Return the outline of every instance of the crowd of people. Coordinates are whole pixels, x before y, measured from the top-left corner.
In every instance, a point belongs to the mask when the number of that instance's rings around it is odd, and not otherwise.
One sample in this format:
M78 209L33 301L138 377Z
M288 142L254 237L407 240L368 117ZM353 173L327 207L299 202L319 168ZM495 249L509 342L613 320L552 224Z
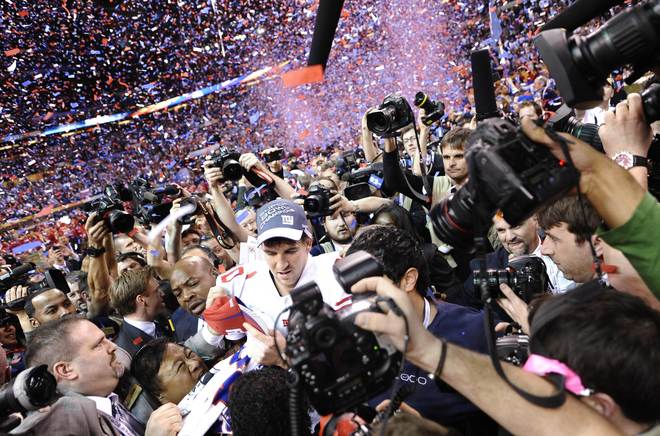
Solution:
M598 126L599 147L542 126L562 104L560 92L531 42L541 25L568 5L568 1L371 1L344 4L323 82L285 89L278 74L125 122L2 143L0 212L0 433L123 435L498 434L657 435L660 430L660 244L660 212L653 166L648 163L660 133L659 121L647 120L639 91L657 81L650 72L639 85L623 88L620 70L604 78L602 103L593 109L572 111L576 120ZM1 107L2 135L26 133L86 118L133 110L268 66L303 67L301 48L310 45L318 1L231 1L76 2L7 6L0 17L7 34ZM499 117L477 120L470 71L470 51L489 47ZM398 107L391 120L413 120L382 132L368 116L395 90L410 101L418 90L445 104L444 116L427 124L426 109ZM52 392L23 389L37 377L53 380ZM589 33L633 1L577 30ZM496 139L515 123L519 131L516 141ZM484 152L483 141L499 142L498 157Z
M416 4L389 2L383 5L373 2L345 5L324 83L288 90L277 79L211 96L172 111L145 116L128 124L104 125L68 136L56 135L5 143L2 177L2 221L29 217L49 207L85 200L102 191L104 184L122 180L125 174L140 174L158 181L172 178L189 152L205 147L209 128L221 133L225 144L243 151L278 146L306 153L335 144L342 148L353 148L359 135L359 121L367 107L377 105L383 97L382 85L401 90L409 98L420 89L446 104L448 123L459 125L470 121L474 115L468 52L490 38L501 78L497 90L500 107L506 113L515 112L522 101L552 99L553 86L530 41L543 19L562 9L568 2L505 2L495 5L503 30L499 45L490 35L487 3L423 2ZM2 136L40 130L88 118L132 110L288 60L300 66L304 53L295 48L309 46L316 6L310 2L294 1L290 2L214 2L195 5L178 2L126 2L114 9L105 9L91 3L52 5L2 11L9 30L5 45L22 51L4 60L12 73L6 73L7 92L2 95ZM412 30L417 26L429 29L422 38ZM153 166L164 159L169 165Z

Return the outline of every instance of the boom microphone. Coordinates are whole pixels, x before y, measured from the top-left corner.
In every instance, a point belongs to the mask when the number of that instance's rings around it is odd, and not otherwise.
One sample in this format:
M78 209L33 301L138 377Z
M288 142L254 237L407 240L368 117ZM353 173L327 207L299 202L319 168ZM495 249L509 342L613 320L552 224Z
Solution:
M493 80L490 56L488 49L482 49L471 52L471 61L473 85L477 122L489 118L500 117L497 108Z
M308 59L308 66L317 65L321 65L325 69L329 56L344 0L321 0L318 8L310 52Z
M544 25L541 29L543 31L559 28L564 28L569 34L577 28L587 23L596 17L608 12L614 6L624 3L624 0L578 0Z

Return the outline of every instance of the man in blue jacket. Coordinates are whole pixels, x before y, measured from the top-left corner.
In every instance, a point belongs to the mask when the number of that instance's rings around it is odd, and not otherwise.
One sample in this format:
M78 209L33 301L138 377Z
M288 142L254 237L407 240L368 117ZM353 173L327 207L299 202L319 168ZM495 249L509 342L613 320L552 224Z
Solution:
M483 353L487 352L487 344L484 332L482 311L454 304L434 301L428 292L429 286L428 267L419 245L415 238L402 229L388 226L373 226L366 229L356 237L346 255L362 249L375 256L383 265L385 274L402 290L407 293L425 327L436 336L470 349ZM491 434L497 426L466 399L449 388L441 391L427 373L406 361L399 383L406 384L413 388L413 393L405 398L405 403L418 411L423 417L454 428L466 434ZM375 406L391 396L391 389L385 393L371 400L370 405Z

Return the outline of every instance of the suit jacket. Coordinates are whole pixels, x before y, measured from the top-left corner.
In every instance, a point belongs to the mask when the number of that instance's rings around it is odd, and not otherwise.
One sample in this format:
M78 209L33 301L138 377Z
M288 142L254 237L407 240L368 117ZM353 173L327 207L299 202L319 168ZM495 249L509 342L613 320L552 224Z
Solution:
M34 411L28 414L21 424L9 433L13 435L29 435L40 436L44 435L75 436L83 435L96 436L121 436L120 432L113 426L109 417L98 411L95 402L81 395L67 395L60 398L45 412Z
M138 350L145 344L154 338L141 330L124 321L115 340L116 344L130 354L131 358L134 357ZM189 348L197 354L204 360L212 360L219 356L223 350L208 343L203 339L201 330L186 340L183 345Z

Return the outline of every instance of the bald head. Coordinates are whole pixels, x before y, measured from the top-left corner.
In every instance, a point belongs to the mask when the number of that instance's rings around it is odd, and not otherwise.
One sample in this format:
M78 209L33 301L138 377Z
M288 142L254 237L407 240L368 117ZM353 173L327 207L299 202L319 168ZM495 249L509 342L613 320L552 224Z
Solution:
M200 316L205 308L206 300L210 288L215 285L215 281L217 274L212 264L205 258L198 256L190 256L180 260L175 264L170 281L173 292L182 308L187 311L196 316Z

